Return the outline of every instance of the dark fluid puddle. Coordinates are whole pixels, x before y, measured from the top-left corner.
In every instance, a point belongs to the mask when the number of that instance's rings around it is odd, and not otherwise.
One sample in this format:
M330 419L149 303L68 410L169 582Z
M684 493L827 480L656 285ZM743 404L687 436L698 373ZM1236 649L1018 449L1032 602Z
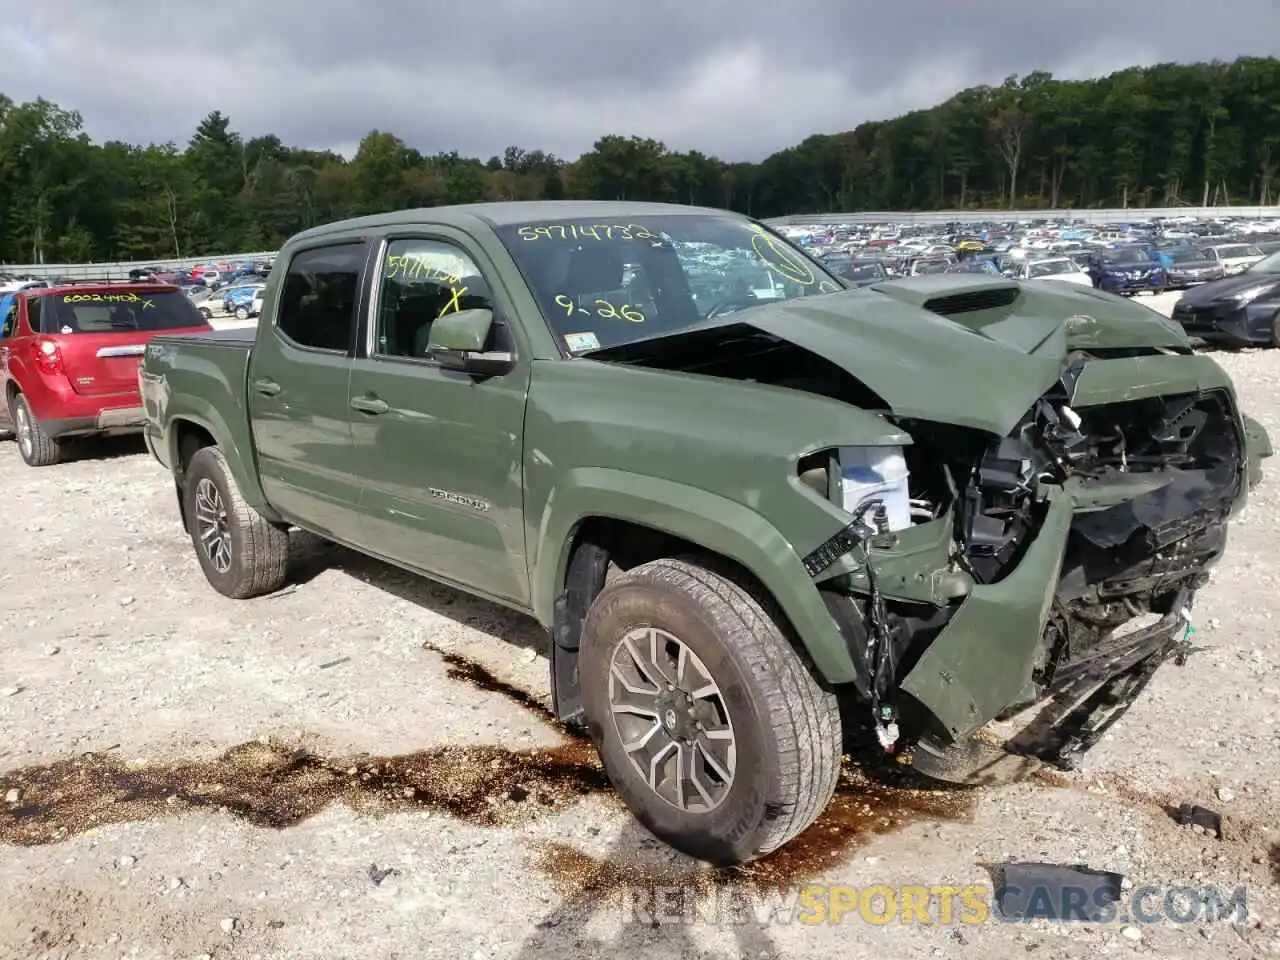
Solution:
M912 776L878 768L873 772L847 762L835 794L825 811L806 831L779 850L755 862L731 868L712 869L674 853L664 863L645 864L630 858L599 859L558 841L540 844L533 863L548 876L559 893L573 898L663 887L679 887L694 893L708 893L728 885L756 892L780 891L823 874L843 863L853 851L875 838L917 822L968 822L976 807L978 790L924 787Z
M100 754L9 772L0 779L0 795L17 788L20 801L0 811L0 842L28 846L55 843L104 824L149 820L197 809L225 812L258 826L280 829L297 825L338 801L364 813L376 814L418 809L437 811L480 826L515 825L565 808L585 794L606 790L608 783L589 745L577 744L515 751L499 747L443 747L397 757L327 759L283 746L253 742L234 747L213 760L166 762L134 767Z
M195 810L220 811L261 827L283 829L299 824L337 802L371 816L417 809L438 812L478 826L517 825L564 810L588 794L613 794L595 751L581 729L561 723L543 702L462 657L428 647L446 660L449 678L504 696L537 716L569 741L559 746L515 750L498 746L448 746L400 756L327 758L279 744L252 742L234 747L213 760L161 762L135 767L101 753L8 772L0 777L0 796L16 789L19 802L0 807L0 842L25 846L52 844L106 824L151 820ZM818 821L784 848L760 861L728 870L710 870L663 847L665 862L648 865L625 848L602 860L562 843L540 844L536 862L561 892L575 897L657 885L682 884L708 890L733 884L759 890L781 888L834 867L866 841L914 822L967 820L973 811L978 791L931 786L892 765L847 763L835 796Z

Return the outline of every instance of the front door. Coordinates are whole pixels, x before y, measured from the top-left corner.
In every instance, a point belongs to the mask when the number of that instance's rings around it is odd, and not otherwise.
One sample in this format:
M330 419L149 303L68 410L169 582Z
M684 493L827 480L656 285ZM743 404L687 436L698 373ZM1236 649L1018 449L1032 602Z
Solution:
M353 443L363 471L364 483L360 505L368 550L453 583L525 606L529 593L524 540L522 447L524 410L530 375L527 349L515 369L501 376L479 378L442 368L426 351L432 322L442 314L477 307L492 308L497 319L493 349L517 350L516 332L500 320L512 315L504 291L488 282L497 275L489 261L467 243L465 236L441 228L441 235L392 238L385 246L378 269L379 285L368 320L369 328L353 365L350 386Z
M358 513L360 469L352 447L348 389L353 348L370 244L362 239L301 250L292 256L276 292L274 307L260 320L271 328L256 340L248 373L249 412L263 490L269 503L285 518L341 542L356 543L361 535Z

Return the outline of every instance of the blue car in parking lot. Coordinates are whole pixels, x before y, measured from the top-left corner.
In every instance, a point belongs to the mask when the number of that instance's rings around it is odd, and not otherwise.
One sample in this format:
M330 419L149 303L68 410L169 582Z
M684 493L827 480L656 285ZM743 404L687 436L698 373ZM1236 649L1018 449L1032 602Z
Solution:
M228 314L233 314L239 319L249 319L253 316L252 309L252 304L256 295L263 289L264 284L245 284L233 286L227 289L223 298L224 311Z
M1145 250L1139 247L1129 247L1104 252L1093 257L1087 270L1095 288L1121 295L1131 295L1145 291L1156 293L1161 292L1169 285L1165 268Z

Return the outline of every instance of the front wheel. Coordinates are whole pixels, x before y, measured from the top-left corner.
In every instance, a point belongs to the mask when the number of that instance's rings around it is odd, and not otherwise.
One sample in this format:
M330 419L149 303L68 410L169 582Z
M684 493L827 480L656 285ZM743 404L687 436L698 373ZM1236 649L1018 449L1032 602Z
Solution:
M246 599L274 592L285 584L290 540L287 531L269 522L242 498L220 449L211 446L200 449L193 456L187 469L184 491L184 508L190 535L201 567L210 584L220 593L234 599Z
M689 560L662 559L639 566L607 585L590 608L585 622L579 663L583 702L593 738L610 781L638 820L659 839L685 854L721 866L762 857L793 839L816 819L834 794L842 753L842 734L837 697L820 687L789 642L777 619L742 583Z
M250 317L248 309L242 306L235 309L235 317L239 320L248 320Z

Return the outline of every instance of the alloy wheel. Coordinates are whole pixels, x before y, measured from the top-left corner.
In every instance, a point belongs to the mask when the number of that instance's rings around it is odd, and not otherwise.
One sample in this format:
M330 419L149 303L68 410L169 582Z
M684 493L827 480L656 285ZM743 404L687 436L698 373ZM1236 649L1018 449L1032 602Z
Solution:
M197 484L195 499L197 533L203 550L212 567L221 575L230 571L232 560L232 548L230 528L226 509L220 492L211 479L201 478Z
M29 459L33 454L34 445L33 428L29 414L24 404L15 404L14 415L17 438L22 454Z
M685 643L671 633L651 626L629 631L617 644L610 664L609 697L614 726L630 762L652 791L667 803L685 812L704 813L714 809L723 801L732 786L736 765L736 736L725 698L705 664Z

